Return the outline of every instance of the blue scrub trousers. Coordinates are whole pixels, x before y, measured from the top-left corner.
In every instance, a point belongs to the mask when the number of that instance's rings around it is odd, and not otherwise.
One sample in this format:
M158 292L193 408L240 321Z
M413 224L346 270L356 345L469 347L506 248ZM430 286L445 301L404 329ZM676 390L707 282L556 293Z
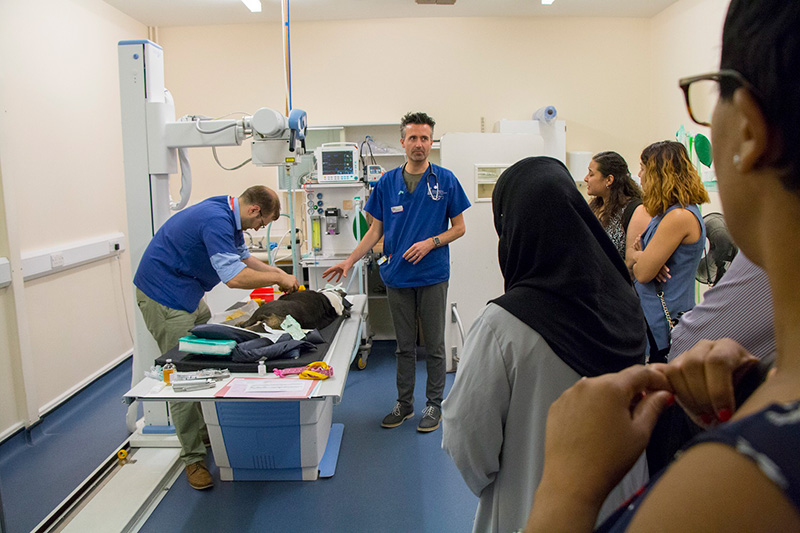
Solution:
M419 318L427 356L427 384L426 389L427 405L441 409L446 373L445 343L444 338L448 282L446 281L433 285L409 288L387 288L388 301L397 339L397 379L398 401L404 407L413 407L416 366L417 316Z

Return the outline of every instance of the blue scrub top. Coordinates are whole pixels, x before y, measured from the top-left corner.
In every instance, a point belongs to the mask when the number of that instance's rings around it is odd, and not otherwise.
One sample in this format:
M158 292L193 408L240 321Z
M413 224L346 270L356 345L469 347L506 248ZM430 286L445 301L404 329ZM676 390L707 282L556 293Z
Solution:
M381 276L386 286L393 288L406 288L432 285L449 280L450 270L449 247L445 245L431 250L416 266L402 258L403 254L415 243L441 234L449 228L449 220L461 213L471 205L456 176L449 170L430 163L413 193L409 193L403 178L403 166L390 170L381 177L365 205L365 211L383 223L384 239L383 253L388 259L380 268Z
M192 313L196 310L203 295L221 281L227 282L246 267L242 260L250 256L244 242L237 198L226 196L210 198L176 213L166 221L153 238L144 253L134 278L134 284L151 299L167 307Z

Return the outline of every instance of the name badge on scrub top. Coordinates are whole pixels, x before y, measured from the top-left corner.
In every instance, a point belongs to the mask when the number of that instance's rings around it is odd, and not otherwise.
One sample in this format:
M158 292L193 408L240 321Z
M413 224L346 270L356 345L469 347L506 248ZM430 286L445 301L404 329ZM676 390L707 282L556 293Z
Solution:
M391 212L394 213L399 213L403 211L403 207L402 205L398 205L396 206L392 206L391 208Z

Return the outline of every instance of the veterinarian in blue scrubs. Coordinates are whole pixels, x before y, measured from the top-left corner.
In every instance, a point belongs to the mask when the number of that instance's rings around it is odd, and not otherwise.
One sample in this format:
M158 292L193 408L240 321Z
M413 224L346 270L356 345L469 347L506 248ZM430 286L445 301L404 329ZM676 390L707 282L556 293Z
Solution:
M405 164L388 172L378 181L364 208L375 219L361 242L347 259L324 272L323 277L337 281L384 236L384 260L380 267L381 276L387 288L388 299L397 339L397 383L398 397L394 407L381 423L384 428L395 428L413 416L417 328L417 317L421 324L427 355L427 403L417 429L421 432L435 431L439 426L446 369L444 337L447 295L450 273L449 244L465 234L463 212L471 204L453 172L428 162L435 121L425 113L409 113L401 120L401 143L408 159Z
M277 284L285 292L297 291L298 283L296 278L251 256L244 243L243 230L261 228L280 216L280 202L275 192L264 186L249 187L240 197L224 196L212 197L176 213L163 224L145 250L134 278L138 305L147 327L157 342L162 354L173 348L195 325L205 323L210 319L210 311L201 297L221 281L232 288L251 289ZM203 440L207 434L199 402L170 402L171 418L181 445L181 458L186 466L187 478L193 489L204 489L213 486L213 480L205 465L206 450Z

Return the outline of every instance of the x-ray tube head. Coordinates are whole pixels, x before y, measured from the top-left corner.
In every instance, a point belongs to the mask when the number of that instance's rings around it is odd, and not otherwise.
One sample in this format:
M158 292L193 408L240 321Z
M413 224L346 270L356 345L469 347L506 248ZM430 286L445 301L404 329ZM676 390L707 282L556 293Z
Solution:
M258 134L260 137L273 138L281 138L289 127L287 117L270 108L261 108L254 113L252 117L251 122L254 134Z
M272 166L290 163L294 164L299 156L305 153L303 140L305 135L306 114L301 110L292 110L292 117L288 118L276 111L268 108L260 108L250 119L250 124L252 131L251 151L253 164L257 166Z

